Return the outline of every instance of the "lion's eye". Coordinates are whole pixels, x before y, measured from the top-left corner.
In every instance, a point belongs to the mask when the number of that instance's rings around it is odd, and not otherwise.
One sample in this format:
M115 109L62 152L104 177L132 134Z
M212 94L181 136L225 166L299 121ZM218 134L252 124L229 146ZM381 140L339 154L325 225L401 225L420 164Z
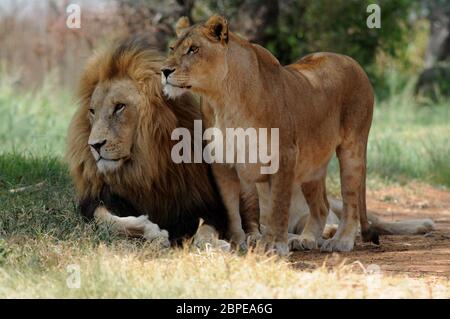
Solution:
M90 107L89 111L92 116L95 115L95 110L91 108Z
M173 52L174 51L174 47L172 46L170 46L169 49L170 52Z
M125 109L126 105L122 103L119 103L115 105L114 114L119 114Z
M189 47L188 54L193 54L197 53L199 49L198 47L193 45L194 46L191 46Z

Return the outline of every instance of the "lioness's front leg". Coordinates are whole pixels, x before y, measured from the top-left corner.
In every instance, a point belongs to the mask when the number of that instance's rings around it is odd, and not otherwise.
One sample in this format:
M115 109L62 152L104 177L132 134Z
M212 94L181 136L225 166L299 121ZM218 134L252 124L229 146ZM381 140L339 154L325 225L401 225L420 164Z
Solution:
M246 242L245 233L242 226L242 222L239 209L240 199L240 181L236 171L221 164L212 164L213 173L223 201L227 211L229 221L228 232L228 236L232 244L239 249L245 251L247 247Z
M240 211L244 232L246 233L247 243L254 244L261 239L260 224L260 209L259 205L258 192L255 183L250 183L246 182L242 177L240 180L241 189L240 200L241 200Z
M112 214L103 205L96 208L94 214L94 218L98 224L106 224L111 227L112 231L116 232L117 234L132 237L142 237L150 241L155 241L163 247L166 248L170 247L169 235L166 230L161 230L158 225L153 223L149 220L147 215L142 215L138 217L131 216L121 217Z
M267 246L268 249L273 249L280 255L287 255L289 251L288 242L289 207L290 209L293 181L293 156L286 156L285 159L280 161L280 170L270 178L271 198L271 210L267 226L263 235L263 241Z

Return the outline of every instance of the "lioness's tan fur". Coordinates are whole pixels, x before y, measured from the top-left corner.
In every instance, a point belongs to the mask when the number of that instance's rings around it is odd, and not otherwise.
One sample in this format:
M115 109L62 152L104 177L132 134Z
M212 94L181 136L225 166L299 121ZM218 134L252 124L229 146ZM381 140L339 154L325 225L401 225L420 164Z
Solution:
M288 221L292 190L295 185L301 185L312 215L297 242L298 247L310 249L316 247L324 228L329 205L326 197L325 180L328 163L335 151L340 162L344 213L335 236L323 243L322 250L347 251L353 249L357 228L360 223L364 239L378 242L378 236L370 230L366 215L365 188L367 139L371 124L374 100L373 90L369 80L362 68L352 59L346 56L329 53L318 53L310 55L291 65L282 66L270 52L260 46L252 44L229 31L227 22L223 17L213 16L207 22L177 31L179 36L162 70L166 93L175 96L189 89L203 96L213 108L215 116L215 126L221 129L241 127L280 128L279 153L280 168L277 173L269 176L260 174L261 164L235 164L232 169L222 165L215 166L216 175L221 193L230 215L231 227L239 224L239 186L251 189L255 183L268 181L271 185L270 194L263 194L271 198L271 211L264 239L276 248L279 253L287 253ZM238 242L245 239L241 229L235 226L233 239Z

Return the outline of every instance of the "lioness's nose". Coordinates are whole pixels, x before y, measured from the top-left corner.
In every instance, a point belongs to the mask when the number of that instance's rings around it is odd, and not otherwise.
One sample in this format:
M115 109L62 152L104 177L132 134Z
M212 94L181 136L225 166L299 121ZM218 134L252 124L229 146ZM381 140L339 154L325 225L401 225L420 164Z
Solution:
M166 78L168 78L170 74L172 74L175 70L175 68L173 68L163 67L161 70Z
M101 147L105 145L107 141L106 142L106 138L105 140L98 142L93 143L89 143L89 145L93 148L100 154Z

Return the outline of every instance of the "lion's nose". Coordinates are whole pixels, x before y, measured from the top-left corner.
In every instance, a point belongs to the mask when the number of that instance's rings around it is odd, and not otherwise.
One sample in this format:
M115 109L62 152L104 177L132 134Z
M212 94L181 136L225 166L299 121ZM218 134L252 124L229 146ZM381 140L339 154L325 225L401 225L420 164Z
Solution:
M98 142L93 143L89 143L89 145L93 148L100 154L100 151L101 149L106 143L107 142L106 139L105 140Z
M163 73L166 79L167 78L171 75L169 74L172 74L175 70L175 68L169 68L165 67L160 70L163 72Z

